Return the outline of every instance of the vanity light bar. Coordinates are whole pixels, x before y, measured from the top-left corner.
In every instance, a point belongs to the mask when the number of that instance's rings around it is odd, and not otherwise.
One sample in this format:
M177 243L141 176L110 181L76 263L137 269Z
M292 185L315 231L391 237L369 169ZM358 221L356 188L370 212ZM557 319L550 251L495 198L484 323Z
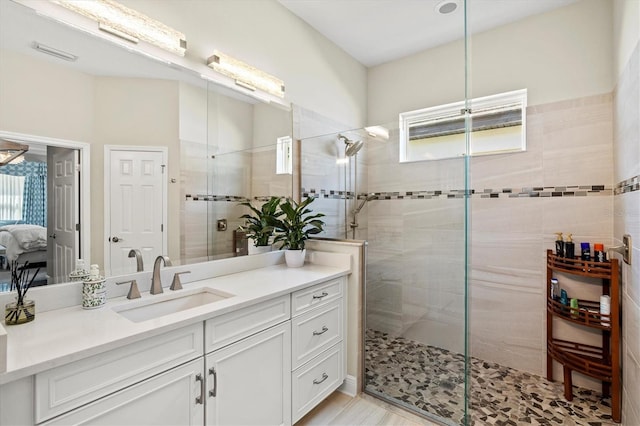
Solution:
M112 0L49 0L52 2L98 22L100 30L105 31L136 44L140 40L147 42L175 54L184 56L187 46L184 34L162 23Z
M235 80L236 84L249 90L254 91L258 89L284 99L285 86L283 81L267 73L241 61L220 52L216 50L212 56L207 60L207 65L216 71L229 77Z

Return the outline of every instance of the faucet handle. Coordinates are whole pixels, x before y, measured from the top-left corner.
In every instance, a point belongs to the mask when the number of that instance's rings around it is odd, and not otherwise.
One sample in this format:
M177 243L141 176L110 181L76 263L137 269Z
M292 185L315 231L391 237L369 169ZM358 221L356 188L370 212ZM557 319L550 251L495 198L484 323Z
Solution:
M176 272L174 275L171 286L170 285L170 290L181 290L182 288L181 280L180 279L180 275L183 274L189 273L192 271L183 271L179 272Z
M141 296L139 290L137 286L137 281L134 279L130 280L121 282L116 282L117 285L119 285L131 283L131 285L129 291L127 295L127 299L133 299L140 298Z

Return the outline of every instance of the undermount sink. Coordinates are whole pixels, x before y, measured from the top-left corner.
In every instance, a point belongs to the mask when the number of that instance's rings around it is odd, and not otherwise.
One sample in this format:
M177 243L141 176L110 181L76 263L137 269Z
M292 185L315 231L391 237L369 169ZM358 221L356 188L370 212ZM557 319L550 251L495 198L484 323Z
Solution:
M182 291L175 294L167 294L159 296L151 296L145 300L125 304L113 308L117 313L134 322L141 322L198 307L221 301L233 296L234 295L213 289L204 287L198 289Z

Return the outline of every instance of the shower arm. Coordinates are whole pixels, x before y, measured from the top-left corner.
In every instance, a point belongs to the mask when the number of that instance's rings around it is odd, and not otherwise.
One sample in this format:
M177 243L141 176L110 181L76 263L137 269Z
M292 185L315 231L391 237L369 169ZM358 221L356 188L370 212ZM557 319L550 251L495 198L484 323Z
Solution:
M356 208L352 210L352 214L354 214L355 215L360 213L360 212L367 202L372 200L376 197L375 196L374 194L371 194L362 200L362 202Z

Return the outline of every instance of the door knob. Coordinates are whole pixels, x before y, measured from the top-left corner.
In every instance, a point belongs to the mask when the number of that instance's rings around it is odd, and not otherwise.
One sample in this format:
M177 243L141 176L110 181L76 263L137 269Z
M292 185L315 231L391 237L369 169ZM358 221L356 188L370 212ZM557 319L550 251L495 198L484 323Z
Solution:
M54 233L50 235L49 234L49 238L55 239L56 238L56 234Z
M111 241L115 243L122 241L124 240L116 236L111 238Z

